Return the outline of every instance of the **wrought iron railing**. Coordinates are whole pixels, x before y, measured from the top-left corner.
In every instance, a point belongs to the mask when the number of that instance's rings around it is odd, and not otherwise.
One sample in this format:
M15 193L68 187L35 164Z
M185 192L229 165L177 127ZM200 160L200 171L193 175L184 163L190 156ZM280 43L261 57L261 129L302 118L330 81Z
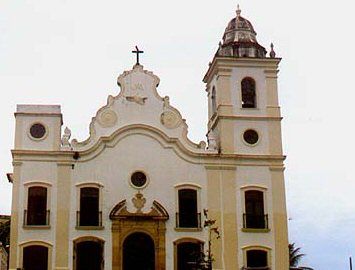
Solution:
M267 267L242 267L242 270L271 270L271 268L270 268L266 266Z
M182 214L177 212L176 215L176 228L201 228L201 213L196 213L190 214L192 213L186 214Z
M26 226L49 226L50 224L50 210L43 211L37 212L32 211L24 210L23 225Z
M247 214L243 214L243 228L248 229L269 229L268 219L268 215L263 215Z
M102 227L102 213L101 211L94 213L90 212L88 215L85 211L85 214L81 214L83 213L79 211L77 211L76 216L76 226L79 227L91 226L96 227Z

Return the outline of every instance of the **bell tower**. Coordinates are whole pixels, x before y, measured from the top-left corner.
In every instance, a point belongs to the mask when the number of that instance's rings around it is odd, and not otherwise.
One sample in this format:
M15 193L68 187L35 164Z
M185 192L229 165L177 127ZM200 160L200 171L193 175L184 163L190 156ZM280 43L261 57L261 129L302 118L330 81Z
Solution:
M242 16L239 5L235 17L228 23L217 51L209 65L208 70L203 80L205 84L208 97L208 150L218 152L221 163L219 167L209 168L208 187L210 191L208 199L208 206L213 217L222 229L221 238L221 244L217 241L213 242L215 258L214 269L252 269L256 266L279 270L288 269L288 244L287 221L284 179L284 172L281 131L281 118L278 96L277 78L278 74L278 66L281 60L277 57L272 43L269 54L256 38L256 32L251 22ZM262 254L264 259L257 261L255 254ZM228 166L222 164L228 158ZM258 224L250 224L258 218Z
M241 11L238 6L235 18L230 21L226 28L223 38L204 78L207 88L209 106L208 137L217 140L218 150L222 153L276 155L282 154L280 123L281 121L277 90L277 81L278 65L281 59L277 58L272 45L269 55L263 46L259 44L256 38L256 33L250 21L241 16Z

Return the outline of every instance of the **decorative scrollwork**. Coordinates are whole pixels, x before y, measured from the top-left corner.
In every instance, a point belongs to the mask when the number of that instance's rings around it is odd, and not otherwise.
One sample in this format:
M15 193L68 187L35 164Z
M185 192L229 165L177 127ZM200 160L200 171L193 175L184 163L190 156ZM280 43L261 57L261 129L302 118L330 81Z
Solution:
M111 127L115 125L117 121L117 114L112 110L108 109L103 111L99 114L98 121L102 127Z
M173 129L178 127L182 122L181 116L176 113L172 111L166 111L161 114L161 123L166 127L170 129Z

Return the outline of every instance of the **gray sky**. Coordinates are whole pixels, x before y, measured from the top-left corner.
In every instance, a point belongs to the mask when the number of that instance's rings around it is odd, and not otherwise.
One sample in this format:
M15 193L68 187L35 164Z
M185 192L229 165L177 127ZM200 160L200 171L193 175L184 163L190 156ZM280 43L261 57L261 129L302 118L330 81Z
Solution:
M11 205L11 186L6 182L5 173L12 171L10 150L13 146L15 105L21 103L61 104L64 117L64 125L71 127L74 138L85 139L88 135L88 126L97 109L106 103L107 95L118 95L117 76L134 65L134 59L131 51L136 44L145 51L141 61L145 68L152 71L162 79L158 91L162 96L169 95L172 104L181 111L189 126L189 137L195 141L205 140L207 104L202 78L213 56L227 24L235 14L237 2L230 0L129 1L39 0L34 1L16 0L0 0L0 112L1 118L0 165L0 213L9 214ZM276 53L283 58L280 68L279 90L283 116L283 140L287 162L286 178L290 241L295 241L307 255L303 263L318 269L348 269L348 257L352 254L355 258L355 183L353 175L354 127L354 83L355 43L354 32L349 25L355 25L355 21L350 0L340 0L326 6L324 1L240 0L242 15L251 20L258 34L258 41L267 48L272 40L275 46Z

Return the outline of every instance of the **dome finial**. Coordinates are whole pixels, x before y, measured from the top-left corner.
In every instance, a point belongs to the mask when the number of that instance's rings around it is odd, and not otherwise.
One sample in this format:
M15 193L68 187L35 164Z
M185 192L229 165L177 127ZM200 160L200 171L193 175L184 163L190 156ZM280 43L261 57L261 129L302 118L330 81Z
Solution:
M237 18L239 18L241 13L240 5L238 3L236 13L237 14Z

